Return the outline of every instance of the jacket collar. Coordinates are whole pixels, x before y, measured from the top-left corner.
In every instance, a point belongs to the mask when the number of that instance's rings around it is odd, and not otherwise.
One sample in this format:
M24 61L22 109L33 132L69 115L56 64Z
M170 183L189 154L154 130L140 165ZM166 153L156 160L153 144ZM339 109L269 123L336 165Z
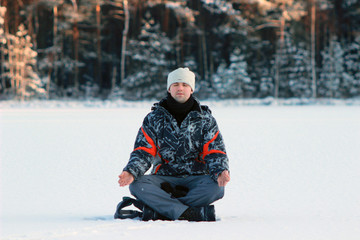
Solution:
M211 114L211 111L208 106L204 105L201 105L199 100L194 96L193 96L195 101L196 107L196 111L194 112L197 112L201 115ZM165 97L158 102L154 103L152 107L151 108L152 112L153 111L157 109L160 109L171 115L162 105L162 102L165 101L166 101L166 97ZM191 113L190 111L189 115ZM195 111L191 111L193 112Z

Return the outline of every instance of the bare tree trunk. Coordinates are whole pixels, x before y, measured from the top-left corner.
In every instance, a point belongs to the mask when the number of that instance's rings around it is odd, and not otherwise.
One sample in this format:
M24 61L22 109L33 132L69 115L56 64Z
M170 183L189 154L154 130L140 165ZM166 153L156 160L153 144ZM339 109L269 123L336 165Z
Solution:
M21 46L21 41L20 37L16 36L14 36L13 46L11 51L13 52L11 55L11 68L13 68L13 76L12 74L13 80L14 94L19 97L22 101L22 91L23 93L22 85L23 87L21 76L21 61L22 63L21 54L22 49Z
M15 37L14 37L6 39L8 40L7 44L8 50L8 56L9 70L10 84L10 88L12 93L16 95L16 72L14 62L15 55L14 57L14 51L12 50L15 46Z
M21 100L24 101L25 99L26 91L26 87L28 83L27 79L25 76L25 67L26 61L25 56L25 42L22 40L26 40L22 37L18 40L20 40L19 49L19 62L17 63L22 63L21 65L19 64L18 66L19 84L21 86L19 86L21 93Z
M214 72L214 59L212 53L210 53L209 58L209 72L210 76L213 76Z
M74 75L74 87L77 92L79 89L79 70L78 66L79 58L79 38L78 19L78 14L79 14L78 10L78 6L76 2L76 0L72 0L75 15L73 26L73 39L74 49L73 47L75 64Z
M53 69L55 86L57 87L59 83L58 78L57 58L58 56L58 34L57 36L58 28L58 7L56 6L54 6L53 11L54 16L53 31ZM47 88L48 98L49 96L49 94L51 82L51 74L49 71L49 76Z
M177 29L177 33L175 43L175 48L176 62L179 66L183 65L183 44L183 38L182 23L181 18L180 16L176 14L176 18L179 25L179 26Z
M113 68L112 75L112 79L111 83L112 83L111 87L112 91L113 91L116 85L117 70L116 65L114 65Z
M102 86L102 78L101 71L102 73L101 64L102 60L101 51L101 7L99 1L99 0L97 2L96 9L96 13L97 31L97 58L96 77L99 84L100 89Z
M332 57L334 56L334 49L332 38L331 36L329 39L329 52ZM333 87L332 87L334 84L334 79L335 81L334 77L331 77L330 82L331 80L330 87L330 98L333 98L335 94L334 93ZM334 73L335 72L334 65L332 62L330 65L330 73Z
M78 66L79 58L79 32L77 20L74 23L73 29L73 33L74 51L75 68L74 73L74 87L77 92L79 89L79 70Z
M315 43L316 45L315 38L316 40L315 36L316 18L316 5L315 0L312 0L311 15L311 57L312 77L312 97L315 98L317 97L317 88L316 83L317 85L316 76L316 65L315 58L316 50Z
M32 39L34 40L33 42L34 46L34 50L37 50L37 43L36 38L37 40L37 34L39 30L39 17L38 10L38 6L37 4L34 12L35 16L34 15L35 20L34 33L33 31Z
M28 15L27 20L27 25L28 35L31 36L32 39L36 39L36 32L39 26L38 21L38 17L36 13L37 13L37 4L34 4L31 8ZM34 50L38 49L37 48L37 42L35 41L32 42Z
M170 12L168 7L165 7L164 11L163 22L163 27L162 31L164 32L168 32L169 22L169 12ZM166 0L162 0L162 4L163 2L164 4L168 1Z
M4 13L4 21L3 25L5 37L9 32L9 16L7 8L8 10L8 4L7 0L1 0L2 6L6 9Z
M128 2L127 0L123 0L123 5L125 18L124 27L122 38L122 42L121 59L121 80L120 78L121 84L125 78L125 66L126 48L126 44L128 32L129 26L129 15Z
M60 31L60 40L59 38L60 45L59 43L60 51L60 55L59 60L60 58L61 66L62 66L59 71L60 73L60 82L61 88L60 86L61 94L65 94L64 89L65 91L64 76L64 68L63 63L65 56L64 45L66 34L63 30L61 33Z
M207 81L209 79L208 66L207 47L206 36L206 32L204 27L203 29L201 38L202 42L202 49L203 59L204 73L204 77Z
M204 75L203 62L202 46L201 36L199 34L198 37L198 43L199 47L196 49L198 49L197 53L199 58L198 62L199 62L198 66L200 74L201 74L203 78L205 74Z
M284 12L285 8L285 0L283 0L282 5L282 13L280 21L280 32L279 45L279 49L277 49L276 60L276 64L275 83L275 91L274 96L276 100L277 100L279 96L280 74L280 68L281 56L280 54L282 53L284 45L284 40L285 22Z
M14 32L17 32L18 27L20 24L20 6L18 5L22 4L22 2L18 0L13 2L14 6L14 20L13 24L14 23L12 27Z
M6 85L5 76L4 72L5 74L5 64L4 66L5 60L5 49L4 44L1 44L1 71L2 77L1 75L2 83L2 87L5 92L6 89Z
M202 27L201 34L199 37L200 48L199 49L202 62L201 67L202 65L203 75L205 80L208 80L208 64L207 59L208 61L207 52L207 47L206 36L206 32L204 24L204 19L202 19ZM210 82L209 82L210 84L212 83Z

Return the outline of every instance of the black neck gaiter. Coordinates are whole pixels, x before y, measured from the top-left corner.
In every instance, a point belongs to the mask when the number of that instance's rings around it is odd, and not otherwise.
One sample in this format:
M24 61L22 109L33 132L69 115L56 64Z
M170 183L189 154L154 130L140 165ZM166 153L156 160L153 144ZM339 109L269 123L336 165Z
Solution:
M164 102L163 102L162 106L169 111L170 114L173 115L177 122L178 126L180 126L182 122L191 111L196 109L196 102L192 95L190 97L185 103L181 103L177 102L168 92L168 95Z

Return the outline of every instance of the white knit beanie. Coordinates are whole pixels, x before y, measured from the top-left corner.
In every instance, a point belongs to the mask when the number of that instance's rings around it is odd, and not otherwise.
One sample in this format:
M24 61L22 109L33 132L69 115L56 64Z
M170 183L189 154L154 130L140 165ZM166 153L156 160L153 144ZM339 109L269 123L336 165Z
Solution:
M170 87L173 83L179 82L180 83L185 83L189 85L194 92L195 88L195 74L188 69L190 68L179 68L173 71L168 74L167 83L167 87L168 91Z

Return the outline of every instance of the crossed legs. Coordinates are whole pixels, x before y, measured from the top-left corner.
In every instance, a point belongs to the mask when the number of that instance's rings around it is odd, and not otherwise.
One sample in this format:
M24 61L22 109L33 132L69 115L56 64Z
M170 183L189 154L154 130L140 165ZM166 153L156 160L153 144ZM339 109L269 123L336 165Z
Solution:
M217 183L209 175L204 175L181 177L162 176L154 175L145 175L134 181L130 186L130 191L136 198L156 211L160 214L174 220L178 219L185 210L189 207L199 207L208 205L221 198L224 196L224 187L219 187ZM161 183L168 182L174 187L180 185L188 188L190 190L185 197L174 198L162 189L161 188Z

